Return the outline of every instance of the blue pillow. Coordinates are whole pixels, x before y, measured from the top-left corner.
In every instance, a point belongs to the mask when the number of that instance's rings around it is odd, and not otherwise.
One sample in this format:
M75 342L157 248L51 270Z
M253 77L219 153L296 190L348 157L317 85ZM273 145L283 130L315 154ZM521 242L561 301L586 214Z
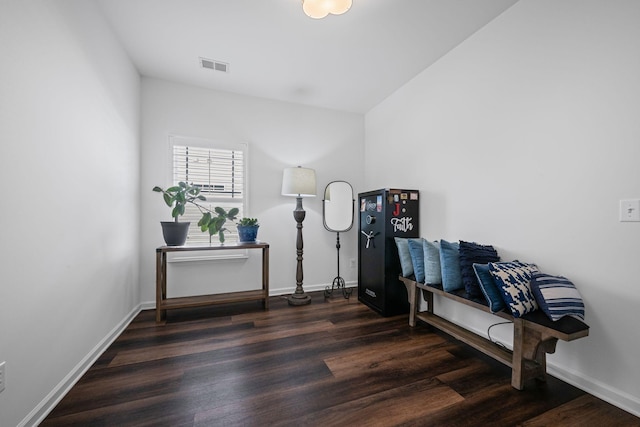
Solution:
M538 309L538 305L532 292L529 284L532 274L538 272L536 264L528 264L515 261L513 262L507 262L489 263L490 272L502 294L504 300L514 317L520 317L527 313Z
M441 239L440 244L440 258L442 278L443 291L450 292L463 288L459 259L459 243L451 243Z
M409 250L408 243L408 239L404 238L394 237L397 248L401 267L402 277L409 277L414 273L412 261Z
M459 241L459 254L461 277L463 285L469 298L482 298L483 294L479 283L473 268L473 263L483 264L500 261L496 250L491 245L481 245L476 243L463 241Z
M425 239L423 242L424 262L425 283L433 285L442 285L442 278L440 258L439 242L431 242Z
M489 307L492 313L498 312L506 308L501 292L495 283L493 277L491 276L488 264L482 264L474 263L473 268L480 286L480 288L486 299L489 305Z
M408 239L408 245L413 267L416 282L424 283L425 277L424 265L423 238L418 238L416 239Z
M565 316L572 316L584 321L585 308L583 301L581 296L573 283L566 278L561 276L553 276L541 273L534 273L531 278L531 285L532 291L540 307L551 320L556 321Z

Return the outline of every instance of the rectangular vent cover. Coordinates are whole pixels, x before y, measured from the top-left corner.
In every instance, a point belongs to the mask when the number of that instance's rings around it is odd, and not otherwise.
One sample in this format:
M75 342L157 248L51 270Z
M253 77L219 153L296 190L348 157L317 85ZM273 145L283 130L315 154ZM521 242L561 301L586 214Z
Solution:
M229 65L230 64L219 61L209 59L200 57L200 63L202 68L204 68L227 73L229 69Z

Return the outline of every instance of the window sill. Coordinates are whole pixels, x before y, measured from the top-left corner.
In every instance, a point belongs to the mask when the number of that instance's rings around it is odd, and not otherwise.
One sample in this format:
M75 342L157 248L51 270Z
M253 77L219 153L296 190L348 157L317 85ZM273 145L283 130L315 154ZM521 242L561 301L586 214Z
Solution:
M168 254L167 263L197 262L207 261L225 261L244 260L249 258L248 251L245 249L240 249L236 251L224 251L224 254L218 254L191 252L189 255L172 253Z

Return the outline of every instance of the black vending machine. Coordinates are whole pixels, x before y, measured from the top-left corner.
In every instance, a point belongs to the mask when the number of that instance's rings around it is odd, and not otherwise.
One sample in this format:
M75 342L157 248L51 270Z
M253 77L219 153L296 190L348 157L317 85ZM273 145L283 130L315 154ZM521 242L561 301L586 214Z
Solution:
M401 271L397 248L394 237L413 238L419 237L419 194L418 190L380 189L359 194L359 203L358 288L358 300L384 316L408 312L409 306L406 288L399 278Z

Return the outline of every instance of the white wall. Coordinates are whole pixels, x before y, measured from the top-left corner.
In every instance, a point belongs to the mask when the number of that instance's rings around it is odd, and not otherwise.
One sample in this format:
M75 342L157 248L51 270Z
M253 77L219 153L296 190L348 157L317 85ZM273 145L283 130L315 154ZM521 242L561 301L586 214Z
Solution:
M636 414L640 414L640 351L635 320L640 299L639 224L618 222L619 199L640 198L640 55L640 1L522 0L366 115L366 187L405 186L421 189L421 235L430 239L466 240L495 245L504 260L535 262L543 272L567 275L576 285L585 299L590 336L572 343L558 342L557 353L548 357L552 372ZM469 309L447 304L441 314L484 334L488 325L500 319L478 316ZM491 332L508 342L509 330L502 326Z
M296 260L296 224L293 218L295 198L280 196L283 168L300 165L316 169L319 197L304 200L303 205L307 213L303 226L304 246L304 290L318 290L331 283L336 273L335 233L325 231L322 221L322 195L325 185L334 180L346 180L352 184L355 192L362 190L363 171L364 119L362 115L321 109L203 89L149 78L142 78L142 187L141 301L152 304L155 300L155 248L164 244L159 222L171 220L170 212L158 194L150 190L156 185L165 186L170 184L168 143L170 134L232 142L245 142L249 144L249 211L245 216L258 217L260 222L259 239L270 243L270 294L291 293L295 288ZM168 266L168 292L178 294L217 292L260 287L259 253L255 252L248 261L183 263ZM357 280L356 268L349 268L348 259L357 258L357 241L354 229L342 237L341 272L347 282Z
M0 361L6 361L6 388L0 395L0 426L36 423L44 406L56 400L68 385L68 376L89 366L87 358L138 306L139 186L139 76L90 3L81 1L3 0L0 10L0 121L2 152L0 156L0 178L3 188L0 216L3 232L0 250Z

